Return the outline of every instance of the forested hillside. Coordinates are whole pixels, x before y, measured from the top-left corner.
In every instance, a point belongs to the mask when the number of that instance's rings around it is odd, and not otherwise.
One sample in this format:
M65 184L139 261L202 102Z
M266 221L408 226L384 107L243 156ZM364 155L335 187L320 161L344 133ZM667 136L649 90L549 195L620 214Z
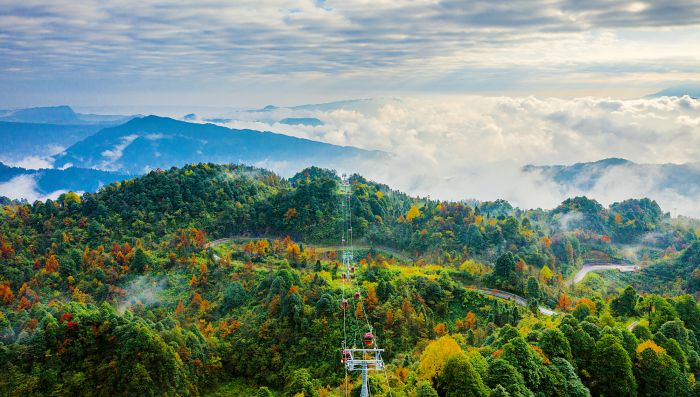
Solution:
M339 177L332 171L311 167L287 180L262 169L236 165L199 164L161 171L105 186L98 193L61 195L57 200L24 204L1 198L0 229L0 395L96 395L162 395L343 396L345 374L340 359L342 273L337 253L340 242ZM606 207L584 197L570 198L551 211L518 209L503 201L472 204L415 198L353 174L350 181L357 270L354 277L363 306L351 301L356 317L367 315L384 350L388 377L375 373L370 382L374 396L378 396L447 396L698 396L700 311L696 299L700 281L700 245L696 221L670 218L652 199L631 199ZM644 270L628 278L589 275L580 285L566 283L583 264L591 262L637 263ZM485 294L495 287L527 298L527 306ZM540 314L539 305L557 310L554 316ZM349 388L358 396L358 379L351 376ZM231 237L220 245L210 242Z

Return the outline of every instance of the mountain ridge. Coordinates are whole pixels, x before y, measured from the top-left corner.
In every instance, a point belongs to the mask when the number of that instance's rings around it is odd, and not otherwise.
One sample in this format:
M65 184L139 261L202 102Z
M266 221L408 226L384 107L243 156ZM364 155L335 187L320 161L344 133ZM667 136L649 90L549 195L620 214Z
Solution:
M348 146L341 146L265 131L258 131L247 129L237 130L209 123L204 124L190 123L166 117L152 115L133 119L121 125L103 129L68 148L65 152L56 157L55 167L62 167L70 164L86 168L113 170L138 174L149 170L200 162L227 163L235 162L256 164L263 163L302 162L301 168L311 165L330 166L349 162L354 158L385 158L387 153L374 150L366 150Z

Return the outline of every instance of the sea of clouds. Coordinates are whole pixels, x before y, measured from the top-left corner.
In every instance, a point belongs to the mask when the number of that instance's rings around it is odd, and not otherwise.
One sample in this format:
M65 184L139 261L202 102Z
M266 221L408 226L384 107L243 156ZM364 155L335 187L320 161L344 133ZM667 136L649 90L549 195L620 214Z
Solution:
M700 159L700 101L687 97L666 97L625 100L590 98L485 97L481 96L435 98L369 99L328 104L211 114L210 116L231 118L228 127L271 131L336 144L383 150L394 155L382 165L359 160L352 171L410 193L442 199L456 200L474 198L482 200L505 199L524 208L552 208L568 197L585 194L607 204L629 198L649 197L657 200L664 209L673 213L699 217L700 180L689 180L686 189L669 189L663 175L623 165L612 167L589 188L559 185L537 172L523 173L523 165L569 164L618 157L641 163L694 163ZM281 124L280 120L290 117L307 117L320 119L324 125L316 126ZM284 174L293 169L281 169Z
M211 118L229 119L224 125L232 128L270 131L340 145L345 145L391 153L390 159L378 163L359 158L352 167L338 169L339 172L358 172L366 177L411 194L446 200L478 199L485 200L505 199L522 208L553 208L568 197L587 195L606 205L629 198L651 197L670 213L700 217L700 183L699 172L689 174L686 184L668 184L668 173L623 164L610 167L587 188L575 183L560 186L540 171L522 172L523 165L570 164L617 157L644 164L693 163L689 167L700 167L700 100L684 97L665 97L624 100L588 97L571 99L528 97L445 96L426 98L387 98L345 101L315 105L252 110L198 109L195 121L204 122ZM45 195L36 193L35 177L25 176L0 184L0 195L31 200L57 196L61 192ZM269 159L256 165L290 176L300 169L296 164ZM318 118L323 125L290 125L279 122L286 118ZM163 111L165 115L183 117L182 113Z

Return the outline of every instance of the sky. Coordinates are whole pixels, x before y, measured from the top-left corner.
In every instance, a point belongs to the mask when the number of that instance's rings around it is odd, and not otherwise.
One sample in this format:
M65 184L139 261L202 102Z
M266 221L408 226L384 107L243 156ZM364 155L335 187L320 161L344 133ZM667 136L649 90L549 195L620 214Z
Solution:
M289 105L353 98L479 94L485 95L637 98L670 86L699 81L700 3L693 1L534 0L530 1L409 0L276 1L260 0L147 1L123 0L0 0L0 106L7 108L56 104L116 106L219 106L252 107L268 104Z

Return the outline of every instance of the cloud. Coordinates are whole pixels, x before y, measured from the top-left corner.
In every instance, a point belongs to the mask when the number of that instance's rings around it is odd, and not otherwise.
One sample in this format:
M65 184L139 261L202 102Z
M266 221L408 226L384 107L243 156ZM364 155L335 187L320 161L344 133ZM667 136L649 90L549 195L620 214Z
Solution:
M25 174L17 176L6 182L0 182L0 196L4 196L13 199L26 199L29 203L39 200L44 201L47 199L56 199L62 194L67 193L67 190L60 190L52 192L48 194L42 194L38 188L37 183L36 175Z
M542 0L523 2L455 1L331 1L293 0L284 2L264 0L180 2L163 0L149 2L80 0L24 1L21 5L9 0L0 1L0 69L1 83L21 98L41 98L47 90L65 101L66 92L84 104L111 100L118 95L122 102L133 103L135 91L139 101L207 101L245 104L261 92L268 98L299 96L304 92L360 92L429 91L448 92L510 90L549 91L634 85L639 89L658 88L658 81L697 80L696 69L700 56L695 50L700 34L700 4L691 1L657 2ZM195 91L196 95L172 95Z
M700 211L694 203L700 199L700 181L691 181L682 189L666 184L667 174L651 172L644 168L613 167L584 189L560 186L539 173L523 173L520 168L526 164L564 164L620 157L640 163L684 163L697 161L700 156L700 130L686 121L700 117L700 101L687 98L666 97L634 100L588 98L566 99L527 97L467 97L376 99L260 111L202 112L203 117L234 118L229 127L272 131L336 144L383 150L395 154L388 163L379 165L359 160L353 169L368 177L414 194L454 200L473 198L488 200L502 198L524 208L553 207L568 197L585 194L607 204L629 198L647 196L657 200L666 211L700 217ZM286 117L314 117L324 122L322 126L279 124ZM272 166L287 175L295 168L288 164L278 167Z
M167 281L166 279L154 279L149 276L140 276L132 281L125 289L126 299L120 302L117 307L117 311L121 314L126 310L130 308L134 305L140 304L146 306L151 306L159 303L161 300L160 294L164 287Z
M27 156L22 159L18 161L12 162L12 166L35 170L38 169L43 169L52 168L53 162L52 158L48 158L36 156Z
M140 136L136 134L132 134L130 135L124 136L119 144L115 145L112 149L106 150L101 153L102 156L106 157L105 163L101 165L101 168L107 168L122 157L123 151L135 140Z

